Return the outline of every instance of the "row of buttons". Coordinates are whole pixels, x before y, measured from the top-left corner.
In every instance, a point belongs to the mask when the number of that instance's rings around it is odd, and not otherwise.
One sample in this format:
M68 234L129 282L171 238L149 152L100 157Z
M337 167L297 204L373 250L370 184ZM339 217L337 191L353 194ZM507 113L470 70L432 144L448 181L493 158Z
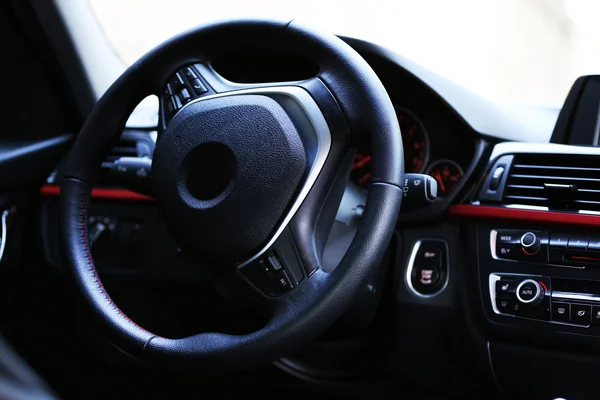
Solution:
M513 315L521 317L542 320L550 320L550 298L546 294L548 291L548 282L544 283L543 279L538 281L527 277L516 279L512 277L504 277L495 283L496 307L500 313L505 314Z
M292 289L294 285L289 275L284 268L283 261L277 254L273 253L246 267L242 268L241 272L261 290L266 293L272 296L278 296L283 294Z
M596 237L575 236L571 236L560 234L551 234L549 245L551 249L554 248L580 250L596 250L600 251L600 238Z
M190 66L176 72L166 85L163 93L165 112L165 117L168 119L172 117L174 113L178 110L185 104L197 97L208 92L208 90L201 80L194 68Z
M575 235L557 234L538 231L494 230L491 233L494 243L495 258L546 264L580 266L587 267L600 266L600 238Z
M558 322L569 323L587 326L589 325L600 326L600 306L595 306L583 304L579 304L556 301L552 301L552 320Z
M546 298L540 305L534 306L522 303L514 299L498 296L496 299L496 307L500 313L521 317L540 320L550 320L550 315L549 302Z
M579 250L600 250L600 237L571 236L562 234L551 234L548 244L550 248L565 248ZM527 233L520 231L515 231L503 230L498 232L496 241L497 245L511 245L515 246L520 244L522 236ZM546 232L537 232L544 244L544 238L548 238Z

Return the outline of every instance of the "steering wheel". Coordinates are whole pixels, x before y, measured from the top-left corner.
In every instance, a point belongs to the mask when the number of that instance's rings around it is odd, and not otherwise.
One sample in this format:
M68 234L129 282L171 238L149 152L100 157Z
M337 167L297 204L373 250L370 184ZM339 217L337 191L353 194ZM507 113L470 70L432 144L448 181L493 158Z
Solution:
M61 242L80 291L110 331L115 344L131 355L161 365L176 367L188 366L215 373L248 368L278 359L323 333L347 308L364 285L367 276L381 261L396 224L402 198L403 154L401 135L393 106L383 86L371 67L347 44L333 35L318 33L295 22L245 21L214 23L185 32L153 49L123 73L100 99L79 133L67 162L61 189ZM254 310L268 317L265 326L252 333L239 335L211 332L177 339L161 337L141 328L119 309L104 288L92 260L87 229L91 184L104 158L119 138L129 115L141 100L152 94L158 95L161 103L159 133L152 164L153 190L164 219L184 254L211 273L220 287ZM320 267L323 249L348 179L354 154L354 138L369 134L372 146L372 176L365 208L356 234L345 256L333 272L325 273ZM211 66L211 61L222 55L239 52L257 45L266 51L294 53L319 66L315 77L300 81L259 84L232 83L219 75Z

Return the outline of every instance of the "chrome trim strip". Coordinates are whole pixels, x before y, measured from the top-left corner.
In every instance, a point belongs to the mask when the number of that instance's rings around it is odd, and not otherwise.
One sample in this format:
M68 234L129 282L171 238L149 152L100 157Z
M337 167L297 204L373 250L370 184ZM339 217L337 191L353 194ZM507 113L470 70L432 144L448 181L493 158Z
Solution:
M590 147L567 145L548 143L520 142L503 142L496 145L495 146L490 157L490 162L503 155L510 154L520 154L524 153L543 154L554 154L577 155L587 155L600 156L600 148L596 147Z
M425 238L417 241L413 246L408 262L405 275L405 281L410 291L418 297L423 298L431 298L436 296L446 289L449 281L450 272L449 263L449 250L447 242L445 240L434 238ZM445 280L441 288L437 291L433 293L429 294L423 294L419 292L414 288L411 278L412 272L414 268L414 263L419 250L423 242L424 241L436 241L441 242L445 245L446 259L446 275Z
M493 229L490 233L490 247L492 258L496 260L505 260L499 258L496 253L496 248L497 234L498 234L497 230ZM516 261L514 260L507 260L510 261Z
M2 260L4 253L6 245L7 237L7 221L9 214L9 210L6 210L2 213L0 225L2 230L0 234L0 261Z
M226 92L198 98L184 105L179 111L195 103L217 98L241 95L263 95L271 98L278 102L290 115L293 121L293 116L303 121L294 121L306 144L312 144L316 149L306 180L293 204L272 237L260 251L249 259L239 264L238 268L244 267L264 254L276 241L287 226L305 199L312 188L325 163L331 148L331 133L324 117L316 102L306 90L298 86L278 86L270 87L255 88Z
M587 301L596 303L600 303L600 296L596 295L565 292L561 292L555 291L552 294L552 299L574 300L579 301Z
M536 296L529 300L525 300L520 297L519 292L521 288L524 284L532 282L536 287L539 293L542 289L537 281L536 281L532 279L526 279L522 281L521 281L515 290L515 294L517 298L517 300L524 304L528 304L532 303L536 300ZM546 295L544 292L544 296Z
M501 276L493 273L489 275L489 286L490 300L494 313L500 315L505 315L498 310L496 303L496 282L501 280Z

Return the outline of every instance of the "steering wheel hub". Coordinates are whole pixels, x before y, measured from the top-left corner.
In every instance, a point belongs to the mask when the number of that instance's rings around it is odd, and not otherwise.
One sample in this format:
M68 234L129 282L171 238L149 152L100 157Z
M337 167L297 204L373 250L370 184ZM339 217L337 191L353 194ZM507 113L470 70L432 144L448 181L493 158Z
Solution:
M184 107L171 122L158 141L153 160L153 174L156 195L168 225L185 252L219 264L231 264L252 256L269 238L297 192L306 175L307 161L304 146L299 134L287 113L276 101L266 96L257 95L233 94L202 99Z

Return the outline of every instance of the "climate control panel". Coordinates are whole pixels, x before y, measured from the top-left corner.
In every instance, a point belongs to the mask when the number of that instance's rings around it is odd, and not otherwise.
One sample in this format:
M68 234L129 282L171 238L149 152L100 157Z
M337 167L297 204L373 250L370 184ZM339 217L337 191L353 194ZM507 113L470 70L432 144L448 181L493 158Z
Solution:
M540 276L500 273L491 273L489 277L490 300L494 311L497 314L549 322L549 323L574 325L581 327L600 327L600 282ZM577 291L566 291L568 289Z
M490 290L492 305L495 313L510 315L526 318L549 321L551 318L551 301L550 278L520 275L502 274L490 274Z

